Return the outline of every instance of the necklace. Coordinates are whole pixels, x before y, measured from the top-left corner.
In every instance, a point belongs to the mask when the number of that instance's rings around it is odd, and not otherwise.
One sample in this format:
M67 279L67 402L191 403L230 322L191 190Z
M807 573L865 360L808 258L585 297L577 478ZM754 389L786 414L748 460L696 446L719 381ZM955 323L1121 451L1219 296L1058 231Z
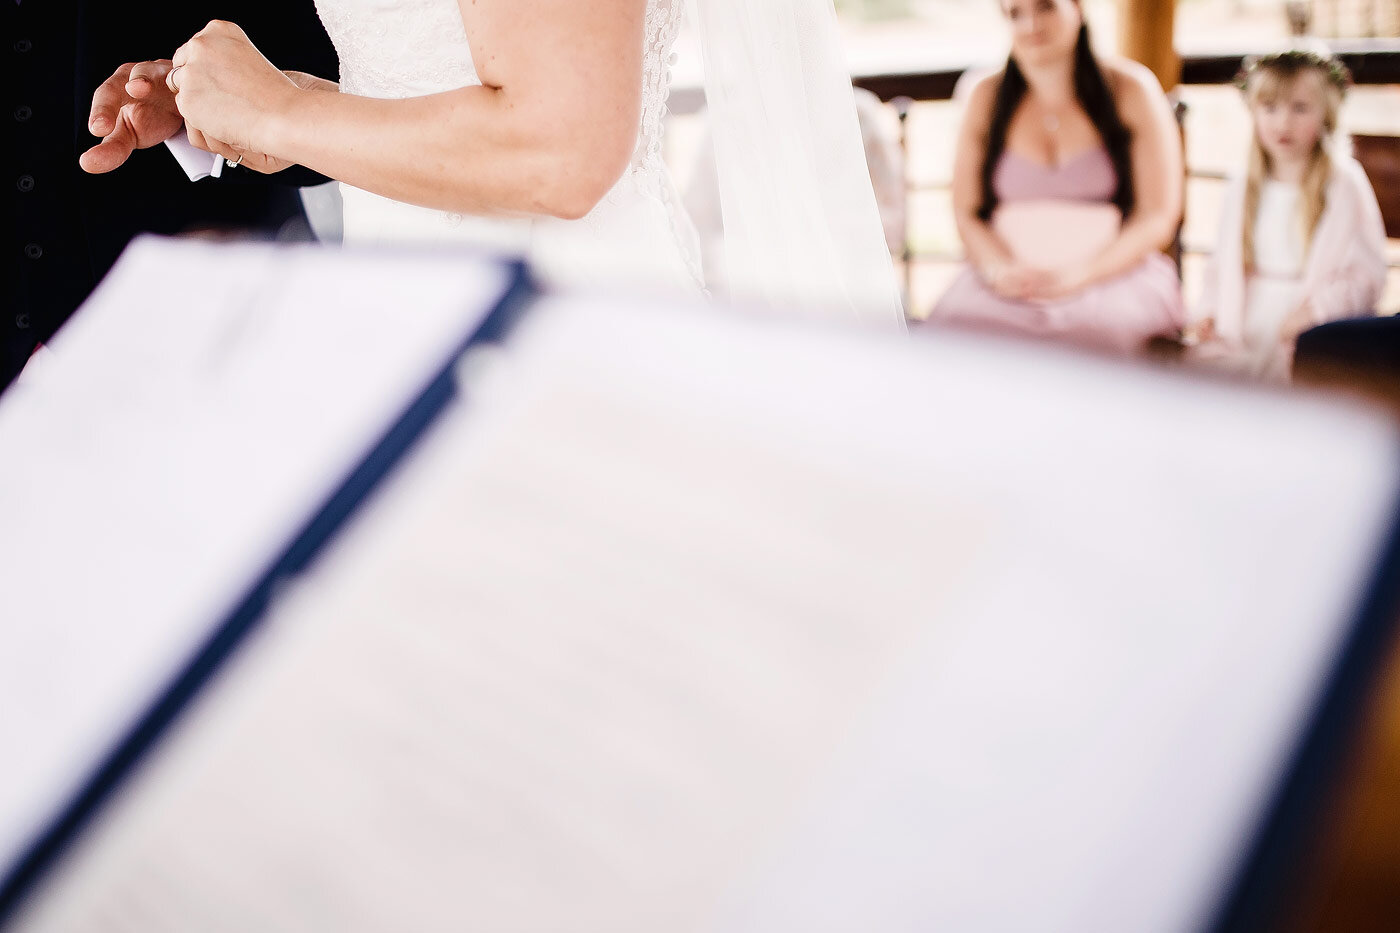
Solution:
M1044 98L1038 96L1035 102L1036 108L1039 112L1039 121L1046 132L1053 135L1058 133L1063 122L1062 118L1074 105L1073 98L1061 101L1057 105L1052 107Z

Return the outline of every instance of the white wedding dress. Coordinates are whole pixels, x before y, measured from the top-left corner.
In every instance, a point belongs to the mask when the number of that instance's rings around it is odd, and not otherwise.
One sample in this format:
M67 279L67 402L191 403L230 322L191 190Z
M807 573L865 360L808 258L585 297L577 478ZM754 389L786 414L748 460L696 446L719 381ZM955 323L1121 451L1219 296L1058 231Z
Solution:
M698 239L673 184L662 155L663 124L670 85L671 50L681 23L683 0L647 0L642 119L635 154L623 177L590 214L579 220L498 218L450 213L393 201L344 184L344 239L348 245L461 243L527 255L541 278L550 284L578 288L609 286L703 290ZM317 9L340 58L341 92L375 98L404 98L427 95L480 84L457 0L316 0Z

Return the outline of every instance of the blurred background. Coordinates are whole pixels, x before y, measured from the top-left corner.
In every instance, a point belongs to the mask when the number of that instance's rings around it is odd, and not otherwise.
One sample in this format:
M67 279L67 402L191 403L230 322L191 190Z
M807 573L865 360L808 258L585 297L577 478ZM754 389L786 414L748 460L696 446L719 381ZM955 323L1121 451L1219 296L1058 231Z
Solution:
M1180 58L1181 85L1163 79L1181 107L1189 177L1181 268L1188 307L1199 293L1204 262L1215 240L1224 174L1244 162L1250 131L1248 112L1232 81L1241 55L1275 50L1304 36L1323 41L1346 57L1357 77L1344 109L1344 128L1354 134L1391 138L1381 157L1400 166L1400 0L1179 0L1174 4L1151 0L1083 0L1099 51L1140 58L1143 44L1170 49L1173 43L1160 27L1163 16L1174 19L1174 46ZM922 318L956 273L962 250L953 223L949 186L960 107L951 99L958 79L967 70L999 66L1006 56L1009 41L1000 6L995 0L836 0L855 82L874 91L887 105L861 115L880 124L884 144L903 155L902 196L881 198L888 213L902 200L904 217L887 218L888 224L903 231L890 243L902 260L911 317ZM691 185L705 137L701 109L702 64L693 34L680 41L667 154L682 188ZM1390 239L1390 277L1381 313L1400 311L1400 240ZM1371 178L1384 204L1383 184Z

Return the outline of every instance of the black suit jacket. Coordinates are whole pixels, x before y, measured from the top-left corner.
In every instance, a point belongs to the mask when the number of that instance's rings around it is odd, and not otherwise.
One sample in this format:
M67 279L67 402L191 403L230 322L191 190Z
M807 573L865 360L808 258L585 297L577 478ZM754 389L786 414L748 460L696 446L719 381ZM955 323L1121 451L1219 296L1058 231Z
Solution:
M78 167L78 156L97 141L86 129L93 91L123 63L168 57L212 18L237 22L275 65L335 79L339 67L311 0L195 0L129 3L103 0L0 0L0 16L6 24L0 54L8 63L0 119L6 126L5 143L0 149L0 180L14 206L0 274L0 389L10 383L36 345L52 336L104 275L131 238L142 232L170 234L201 225L273 232L301 211L295 185L323 180L300 168L271 177L243 170L226 171L223 178L191 183L164 146L137 152L123 167L108 175L89 176Z

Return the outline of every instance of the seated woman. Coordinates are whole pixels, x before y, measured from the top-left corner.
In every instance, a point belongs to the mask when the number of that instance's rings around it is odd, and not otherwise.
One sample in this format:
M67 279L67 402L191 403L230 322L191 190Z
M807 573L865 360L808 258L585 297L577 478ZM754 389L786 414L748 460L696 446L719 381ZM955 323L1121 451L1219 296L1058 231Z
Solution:
M1201 301L1193 313L1201 345L1194 354L1199 360L1242 374L1280 381L1288 379L1296 338L1306 329L1334 320L1371 315L1385 285L1385 230L1376 197L1364 172L1337 136L1339 112L1350 75L1336 58L1302 49L1263 57L1249 65L1242 82L1254 126L1247 171L1233 180L1224 197L1219 236Z
M1176 268L1159 250L1171 241L1180 222L1183 172L1180 138L1170 106L1153 74L1136 63L1096 58L1078 0L1002 0L1012 31L1012 51L1004 69L979 81L971 90L958 144L953 181L954 212L968 263L930 314L930 323L960 323L1071 341L1121 352L1137 351L1150 337L1178 332L1185 320Z

